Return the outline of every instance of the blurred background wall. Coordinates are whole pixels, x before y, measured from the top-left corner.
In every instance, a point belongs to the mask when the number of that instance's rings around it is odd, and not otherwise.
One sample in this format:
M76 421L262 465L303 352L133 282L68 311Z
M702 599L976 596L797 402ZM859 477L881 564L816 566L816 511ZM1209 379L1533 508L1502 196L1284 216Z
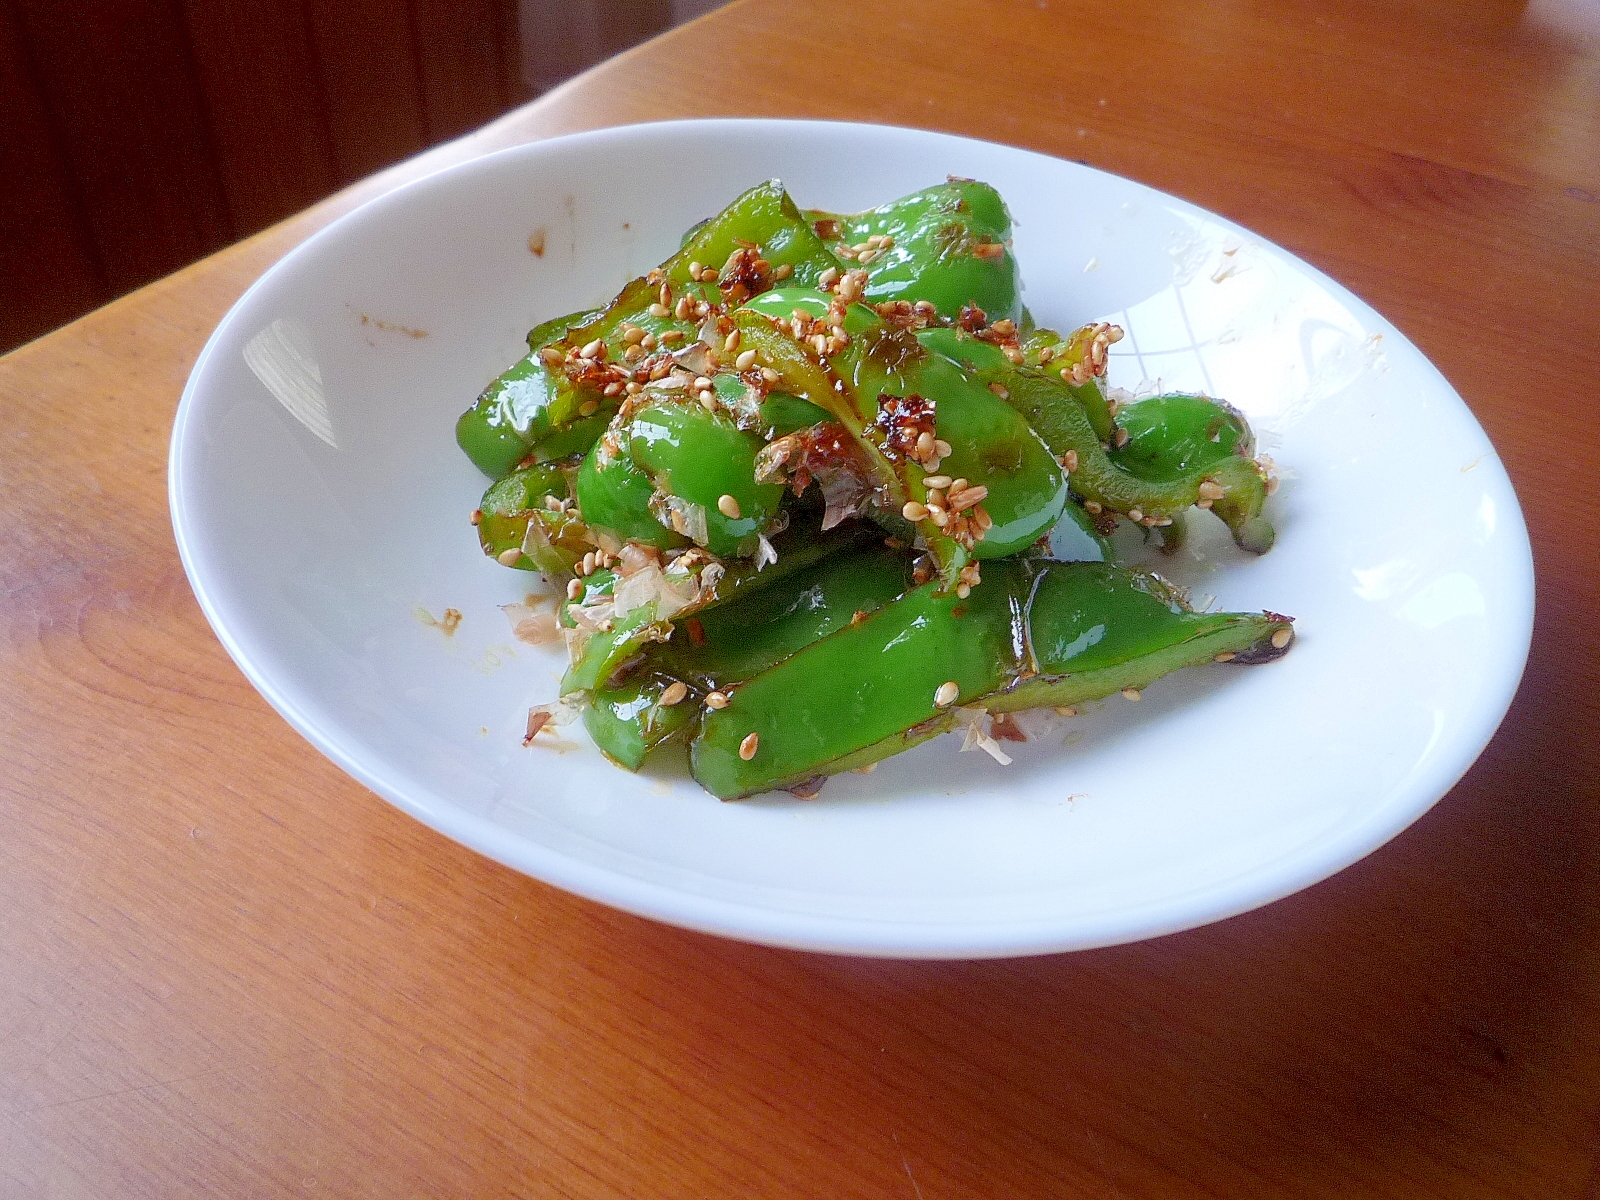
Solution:
M470 130L604 58L714 7L722 0L0 0L0 353L257 230L390 163Z

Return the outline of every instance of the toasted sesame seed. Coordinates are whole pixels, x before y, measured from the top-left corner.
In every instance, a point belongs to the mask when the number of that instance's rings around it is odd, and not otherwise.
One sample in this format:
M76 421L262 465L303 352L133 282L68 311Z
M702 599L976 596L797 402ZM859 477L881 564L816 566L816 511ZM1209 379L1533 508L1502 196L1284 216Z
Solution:
M658 303L664 308L672 303L672 290L669 282L663 281L661 284L658 295Z
M673 307L673 313L674 317L681 320L687 319L690 309L690 299L687 295L678 299Z
M731 520L738 520L741 516L741 508L736 498L730 494L722 494L717 501L717 508L724 516Z
M664 330L659 336L659 342L664 345L671 345L684 340L687 336L682 330Z
M951 445L942 439L936 439L934 443L934 447L937 457L941 459L949 457L953 452Z
M658 340L655 335L646 333L639 343L639 345L644 351L649 352L655 350L658 344Z
M730 697L725 693L719 690L715 690L707 694L705 701L706 707L715 710L721 710L727 708L730 702Z
M1128 510L1126 515L1131 521L1138 522L1143 520L1144 515L1141 509L1135 507Z
M1121 695L1128 700L1136 702L1142 699L1142 695L1139 689L1132 687L1128 687L1121 690Z
M688 272L691 278L698 278L703 270L702 264L697 261L691 261L688 268Z
M936 706L942 708L949 707L958 698L960 690L959 685L956 681L950 680L940 685L935 694L934 701Z
M1103 510L1103 506L1098 502L1087 499L1084 503L1084 507L1087 512L1096 515L1100 514Z
M942 508L946 506L946 496L943 490L939 488L929 488L926 497L926 503L930 508L936 506Z
M819 289L826 290L832 286L840 277L840 271L835 267L828 267L818 275L817 285Z
M741 352L736 359L735 364L736 369L741 372L748 370L755 364L756 356L756 351L752 349Z
M1214 501L1225 497L1225 488L1213 481L1208 479L1201 482L1197 490L1200 497Z
M545 347L539 351L539 358L549 367L559 367L564 360L563 352L553 347Z
M1061 458L1061 464L1066 471L1073 472L1078 469L1078 456L1075 450L1069 448Z
M939 474L941 475L929 475L924 478L923 482L926 487L932 489L945 489L951 487L952 481L948 475Z
M568 600L576 600L582 593L583 589L583 585L579 579L573 578L567 583L566 594Z
M750 761L755 757L759 746L759 733L751 732L740 743L738 752L741 759L745 761Z
M770 384L777 383L781 377L779 373L774 368L764 366L761 369L762 380Z
M598 359L602 357L606 348L605 343L602 339L595 339L583 347L579 355L584 358Z
M1202 509L1211 509L1214 503L1212 500L1202 497L1196 501L1195 507Z
M1273 648L1281 650L1288 645L1293 635L1290 628L1285 627L1277 630L1273 633L1270 640Z
M677 705L686 698L688 690L687 685L682 681L673 681L661 694L657 703L664 707L669 707Z
M1229 651L1223 651L1214 655L1214 661L1218 663L1224 663L1232 661L1236 656L1235 652Z
M497 556L497 561L504 566L512 566L516 564L522 556L522 552L520 548L510 548L501 552Z
M470 522L473 526L477 526L481 523L484 514L481 509L473 509L469 517Z
M1077 715L1077 711L1075 707L1069 706L1056 706L1052 709L1057 716L1066 717L1073 717Z
M929 514L928 508L916 501L907 501L902 508L902 515L908 522L919 522L927 518Z
M709 391L704 391L698 394L699 403L706 411L714 413L718 406L717 401L713 393Z
M704 376L698 376L693 381L693 389L699 391L703 391L711 388L712 385L710 379Z
M779 281L787 279L792 275L793 271L792 264L784 263L773 268L772 275L773 279Z
M598 411L599 405L598 401L590 399L579 406L578 412L580 417L586 417L591 416Z
M1129 431L1123 427L1119 427L1115 432L1113 439L1113 445L1119 449L1126 446L1130 439Z
M724 342L723 348L725 352L732 353L736 351L740 345L741 335L740 331L736 329L728 334Z
M933 521L936 526L943 528L948 525L950 518L950 514L942 508L930 507L928 511L928 518Z
M971 586L963 581L956 587L956 594L958 598L964 600L970 597L971 591Z

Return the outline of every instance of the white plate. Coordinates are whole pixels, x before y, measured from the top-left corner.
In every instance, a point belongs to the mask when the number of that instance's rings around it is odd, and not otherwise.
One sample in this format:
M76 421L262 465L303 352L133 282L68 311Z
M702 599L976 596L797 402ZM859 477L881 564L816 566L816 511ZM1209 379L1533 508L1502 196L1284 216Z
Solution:
M680 925L788 947L897 956L1002 956L1089 947L1162 934L1247 910L1325 878L1396 835L1450 788L1486 744L1515 692L1532 630L1532 561L1519 506L1492 445L1450 385L1389 322L1329 278L1244 229L1169 196L1086 167L1002 146L899 128L779 121L695 121L606 130L516 148L418 180L351 213L293 251L240 299L205 346L178 409L169 487L178 545L197 597L229 653L284 718L353 776L429 826L512 867L593 899ZM1286 476L1268 511L1281 533L1272 553L1252 560L1215 536L1166 569L1229 608L1277 610L1298 617L1299 644L1276 665L1189 671L1152 686L1139 705L1117 698L1018 750L1009 769L946 738L827 787L822 799L718 803L680 773L632 776L604 762L573 725L564 750L519 745L528 704L554 698L559 657L515 642L500 611L537 579L483 559L467 519L486 482L453 445L453 420L489 379L517 358L533 323L602 300L675 248L681 231L760 179L781 177L802 205L853 211L942 180L947 173L992 181L1011 205L1028 304L1040 322L1061 328L1104 317L1129 330L1110 371L1112 383L1202 389L1241 406ZM465 616L451 638L421 618L451 607Z

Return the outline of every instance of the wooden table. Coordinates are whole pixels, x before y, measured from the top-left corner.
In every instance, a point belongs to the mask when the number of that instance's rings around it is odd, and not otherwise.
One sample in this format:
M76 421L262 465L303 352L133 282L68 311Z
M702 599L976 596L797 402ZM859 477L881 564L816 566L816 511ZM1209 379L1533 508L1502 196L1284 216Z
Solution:
M1595 1196L1600 1083L1600 646L1593 595L1600 524L1583 506L1600 474L1600 25L1588 0L1466 5L1351 0L977 4L750 0L633 51L470 137L389 172L0 360L0 1198L162 1196L560 1197ZM854 118L935 127L1085 160L1217 209L1322 266L1398 323L1453 381L1490 432L1520 490L1540 567L1539 625L1518 702L1481 761L1437 808L1391 845L1326 883L1254 914L1150 943L1060 957L969 965L857 961L753 948L666 928L563 895L450 844L345 778L273 713L226 658L190 595L168 529L164 466L174 404L204 338L245 286L291 246L362 199L428 169L523 140L638 119L725 114Z

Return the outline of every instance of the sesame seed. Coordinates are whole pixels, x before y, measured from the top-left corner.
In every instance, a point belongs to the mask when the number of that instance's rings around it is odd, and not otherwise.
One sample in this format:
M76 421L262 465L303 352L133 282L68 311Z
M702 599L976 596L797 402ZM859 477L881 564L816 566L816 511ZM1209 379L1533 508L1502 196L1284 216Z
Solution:
M1214 503L1211 499L1202 497L1196 501L1196 507L1203 509L1211 509Z
M691 261L688 268L689 275L693 278L698 279L703 269L702 264L697 261Z
M1229 651L1223 651L1214 655L1214 661L1218 663L1224 663L1232 661L1236 656L1235 652Z
M583 347L579 355L584 358L598 359L603 356L606 347L603 339L595 339Z
M754 365L756 358L756 351L752 349L741 352L735 360L735 366L737 370L742 372L748 370Z
M838 269L834 267L829 267L822 272L818 277L817 284L820 290L826 290L832 286L840 277L840 273Z
M1286 627L1279 629L1272 634L1270 641L1274 649L1284 649L1289 643L1292 637L1292 630Z
M1121 690L1121 695L1128 700L1136 702L1142 699L1142 695L1139 689L1132 687L1128 687Z
M1113 445L1117 448L1122 448L1126 446L1130 439L1129 431L1126 428L1120 427L1116 430L1113 440Z
M718 406L715 396L709 391L699 392L698 399L700 404L707 411L714 414Z
M469 517L470 522L473 526L477 526L481 523L484 514L481 509L473 509Z
M553 347L545 347L539 351L539 358L549 367L559 367L565 359L562 353Z
M940 460L948 457L954 452L949 442L937 438L934 443L934 447L936 455Z
M1099 502L1088 500L1084 502L1084 507L1086 511L1094 515L1098 515L1103 511L1103 507Z
M1143 520L1144 515L1141 509L1135 507L1128 510L1126 515L1131 521L1138 522Z
M941 684L935 693L934 702L936 706L942 708L949 707L958 698L960 690L958 682L952 680Z
M750 761L755 757L759 746L759 734L751 731L740 743L738 752L741 759L745 761Z
M988 385L988 390L1001 399L1005 399L1009 397L1009 391L1005 386L997 382Z
M792 264L787 263L783 263L774 268L772 273L774 280L781 281L789 278L793 272Z
M583 590L583 585L579 579L573 577L568 583L566 590L566 595L569 600L576 600L581 594Z
M938 527L943 528L949 524L950 516L948 512L941 508L930 507L928 510L928 516L934 523Z
M520 548L510 548L501 552L497 556L497 561L504 566L512 566L516 564L522 556L522 552Z
M916 501L907 501L902 508L902 515L906 520L914 523L919 522L927 518L929 514L928 508Z
M781 377L779 373L774 369L770 367L761 367L761 374L764 381L770 384L777 383Z
M586 417L591 416L598 411L599 405L598 401L590 399L579 406L578 412L580 417Z
M740 345L741 335L740 331L736 329L726 337L723 347L724 351L728 353L732 353L736 351Z
M706 696L705 703L708 708L715 710L721 710L727 708L730 702L730 697L722 691L714 690Z
M658 703L664 707L675 706L686 698L688 690L687 685L682 681L674 681L661 693Z
M926 487L932 489L945 489L950 487L952 482L951 478L947 475L931 475L924 478L923 482Z
M672 301L672 292L670 283L663 281L660 287L658 295L658 304L665 310ZM661 315L666 315L664 311Z
M699 391L703 391L711 388L711 382L709 378L702 376L697 376L693 382L693 389Z
M659 336L659 340L661 344L667 345L674 344L685 339L687 335L682 330L665 330Z
M673 308L673 314L675 318L682 320L688 318L690 307L690 300L688 296L683 296L678 299Z
M957 598L964 600L970 597L971 590L971 586L964 582L959 584L956 589Z
M655 335L646 333L639 343L640 347L647 352L655 350L658 344L658 340Z
M731 520L738 520L741 516L741 509L737 499L730 494L722 494L717 501L717 508L723 515Z
M1064 469L1070 472L1078 470L1078 456L1076 450L1068 449L1061 459L1061 463Z

